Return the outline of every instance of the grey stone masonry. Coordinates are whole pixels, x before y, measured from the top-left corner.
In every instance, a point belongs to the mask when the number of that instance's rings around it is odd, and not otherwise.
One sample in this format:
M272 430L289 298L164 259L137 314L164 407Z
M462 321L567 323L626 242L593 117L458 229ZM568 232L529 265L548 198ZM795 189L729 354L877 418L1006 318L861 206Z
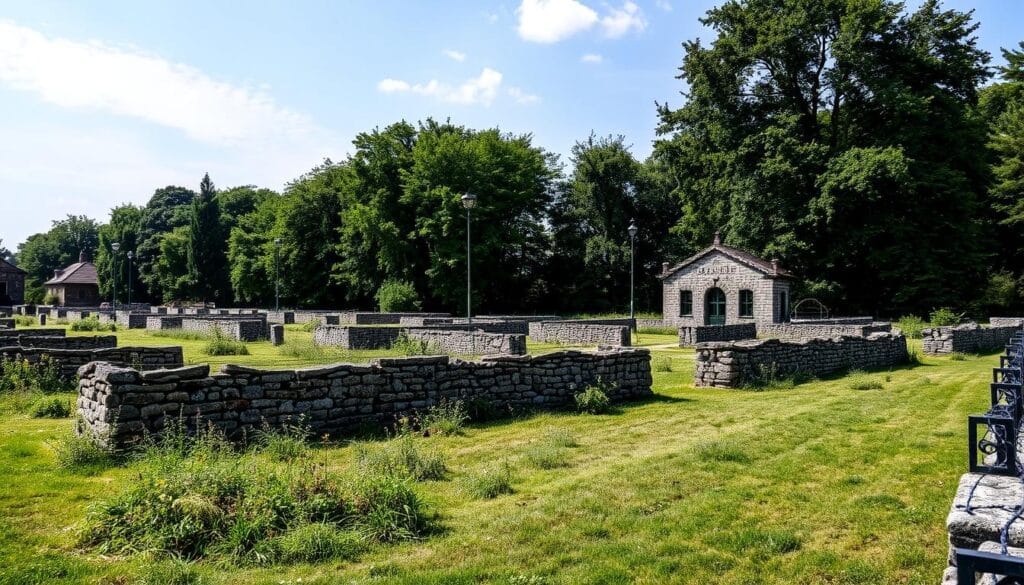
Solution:
M874 333L892 331L892 325L888 322L873 322L869 316L866 322L846 322L840 320L805 321L785 323L762 323L757 325L757 332L760 337L771 338L798 339L816 337L826 337L847 336L866 337Z
M12 340L20 347L24 347L60 349L96 349L117 347L117 337L113 335L93 336L74 336L70 337L54 336L34 336L32 330L25 330L24 334ZM5 344L6 340L0 340L0 344Z
M381 359L366 365L340 364L293 371L263 370L227 365L211 377L208 365L144 372L105 363L91 363L80 369L77 408L83 424L79 431L118 450L137 444L148 434L160 434L168 419L177 418L190 427L213 425L235 439L269 424L272 428L294 422L301 416L315 434L346 434L363 424L384 422L400 413L425 409L443 400L487 400L498 406L546 409L572 406L576 394L600 380L613 386L608 396L615 402L651 396L650 353L645 349L619 349L591 352L564 351L540 356L489 356L478 362L453 360L445 356Z
M368 327L321 325L314 330L313 339L313 344L338 347L344 349L386 349L391 347L404 330L397 327Z
M283 324L269 324L270 340L273 346L279 346L284 344L285 340L285 330Z
M174 316L156 315L158 316L147 316L145 328L149 330L181 329L184 317L180 316Z
M429 328L411 328L406 331L409 338L426 342L441 352L454 355L491 355L500 354L523 355L527 354L526 336L522 334L504 334L470 330L453 330Z
M0 359L25 359L32 363L38 362L44 354L59 365L62 375L66 377L74 377L79 367L94 361L108 362L122 366L140 366L144 370L181 367L183 363L182 348L177 346L168 346L164 347L130 347L91 349L60 349L42 348L0 347Z
M776 339L701 343L696 346L696 365L694 386L734 388L772 376L783 377L799 373L816 376L852 369L870 369L891 367L907 363L908 359L906 339L902 334L876 333L866 337L817 338L785 341Z
M691 347L699 343L718 341L731 341L757 338L757 326L753 323L743 323L741 324L714 326L679 326L679 347Z
M1024 318L1020 317L989 317L989 324L991 327L1012 326L1020 326L1024 325Z
M22 335L30 335L36 337L43 336L66 337L66 329L62 328L33 328L31 329L0 330L0 345L4 345L10 343L16 343L16 339Z
M631 340L630 328L633 322L629 319L596 319L590 320L537 321L529 323L529 335L531 340L539 342L556 343L585 346L592 345L631 346Z
M351 311L340 313L339 317L340 319L339 324L348 325L400 325L402 317L443 318L447 318L452 316L447 313L426 313L404 312L385 313L377 312L356 312Z
M295 311L278 311L270 310L261 313L266 314L268 322L283 324L292 324L296 323Z
M214 318L194 318L186 317L181 319L181 330L198 333L205 335L213 335L216 330L229 339L239 341L252 342L269 338L268 326L265 320L254 318L250 316L218 316Z
M1006 345L1013 334L1022 328L1018 325L1010 325L987 327L982 327L975 323L966 323L955 326L924 329L922 333L923 343L923 353L930 355L950 354L956 352L968 353L994 351L1001 349Z
M529 330L527 321L502 320L481 320L473 319L472 324L467 323L466 319L444 320L448 323L436 323L437 319L423 319L423 325L402 324L412 327L417 327L448 330L481 331L488 333L528 335Z
M40 326L45 326L47 323L48 315L45 313L39 313L37 318Z
M636 318L636 325L638 329L650 328L654 328L671 327L672 325L667 325L664 319L640 318Z
M15 322L13 318L0 318L0 329L15 329Z

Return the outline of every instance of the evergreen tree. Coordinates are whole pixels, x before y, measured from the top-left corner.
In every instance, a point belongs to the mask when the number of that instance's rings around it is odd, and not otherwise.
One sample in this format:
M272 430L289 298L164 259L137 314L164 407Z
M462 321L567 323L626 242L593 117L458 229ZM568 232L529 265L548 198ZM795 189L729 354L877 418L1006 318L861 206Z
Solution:
M227 278L226 241L221 224L221 214L214 184L206 173L201 181L199 195L192 200L188 236L187 257L188 275L194 300L207 301L228 301L228 293L224 284Z

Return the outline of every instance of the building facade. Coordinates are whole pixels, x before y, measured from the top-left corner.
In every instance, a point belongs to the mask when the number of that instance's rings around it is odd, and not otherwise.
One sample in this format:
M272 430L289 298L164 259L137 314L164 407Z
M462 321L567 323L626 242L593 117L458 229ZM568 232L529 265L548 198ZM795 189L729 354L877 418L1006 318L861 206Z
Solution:
M97 269L95 265L86 260L84 252L81 252L79 262L62 269L54 270L54 278L44 283L48 297L56 297L58 305L70 307L94 307L100 304Z
M0 306L6 306L24 304L25 284L25 280L27 273L11 263L1 258L0 259Z
M790 289L795 276L778 266L778 261L766 261L742 250L722 244L717 231L712 245L684 261L672 267L665 263L660 277L663 282L663 320L666 325L681 326L728 325L744 323L764 324L788 322L791 299Z

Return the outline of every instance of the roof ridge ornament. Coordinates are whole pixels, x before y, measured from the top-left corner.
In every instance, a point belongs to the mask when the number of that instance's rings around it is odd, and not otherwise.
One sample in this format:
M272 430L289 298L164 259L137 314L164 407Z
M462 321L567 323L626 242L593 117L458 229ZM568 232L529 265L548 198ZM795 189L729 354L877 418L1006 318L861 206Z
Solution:
M713 245L717 246L721 245L721 235L719 229L714 232Z

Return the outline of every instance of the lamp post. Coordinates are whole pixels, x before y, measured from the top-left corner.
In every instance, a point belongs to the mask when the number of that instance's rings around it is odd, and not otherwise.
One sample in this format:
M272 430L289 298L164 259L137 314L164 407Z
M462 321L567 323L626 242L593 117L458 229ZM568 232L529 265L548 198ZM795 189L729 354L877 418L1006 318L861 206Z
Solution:
M631 327L636 331L635 310L635 275L634 264L635 248L635 238L638 231L635 221L631 219L631 221L627 229L628 234L630 238L630 313Z
M275 238L274 242L275 248L275 311L280 311L279 296L279 252L282 241L280 238Z
M467 302L466 312L468 325L472 325L471 308L471 249L470 222L471 210L476 206L477 196L471 193L466 193L460 198L466 210L466 224L467 280L466 298Z
M128 260L128 299L129 311L133 310L132 309L132 286L133 282L132 271L132 263L134 256L133 251L129 251L125 254Z
M117 309L116 300L116 293L117 283L116 279L117 273L117 262L116 264L117 255L120 249L120 245L117 241L111 244L111 248L113 252L112 263L112 275L113 283L112 296L113 294L112 303L112 308L115 313Z

